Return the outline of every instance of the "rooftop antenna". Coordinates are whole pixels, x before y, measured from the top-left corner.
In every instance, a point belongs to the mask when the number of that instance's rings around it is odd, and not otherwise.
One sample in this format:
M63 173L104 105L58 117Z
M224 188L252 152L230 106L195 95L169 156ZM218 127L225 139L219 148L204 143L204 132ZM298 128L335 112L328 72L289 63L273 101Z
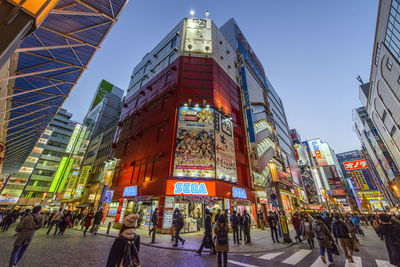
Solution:
M209 12L208 9L205 13L206 18L210 17L209 16Z
M360 76L359 74L356 78L360 83L361 85L364 84L364 83L361 77Z

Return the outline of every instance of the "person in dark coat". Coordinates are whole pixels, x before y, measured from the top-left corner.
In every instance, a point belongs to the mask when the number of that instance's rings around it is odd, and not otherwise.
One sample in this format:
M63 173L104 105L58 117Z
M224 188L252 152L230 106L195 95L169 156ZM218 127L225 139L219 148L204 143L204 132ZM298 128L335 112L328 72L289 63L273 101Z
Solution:
M84 223L85 229L83 234L86 235L86 233L90 226L91 226L92 220L94 217L93 211L90 211L88 215L85 218L85 225Z
M94 219L93 228L91 229L91 233L94 235L96 235L99 227L103 218L104 215L103 210L103 209L101 209L94 215Z
M337 240L339 240L339 242L344 252L346 258L348 259L349 263L354 263L352 256L353 256L353 252L354 248L353 243L350 237L349 230L346 225L344 221L339 218L341 217L337 214L335 214L334 219L332 225L332 233L336 240L336 243L338 243Z
M217 237L216 240L216 250L218 254L218 267L222 267L222 254L223 256L224 267L228 266L227 265L227 253L229 250L229 242L228 237L229 227L228 225L226 216L219 216L218 221L214 229L215 236ZM223 231L226 233L225 238L226 236L225 243L221 241L223 237L222 234L220 239L220 233L218 232Z
M184 225L184 219L182 214L180 210L177 208L176 216L175 220L173 222L175 229L175 244L172 246L177 247L178 245L178 241L181 241L183 247L185 240L180 237L179 234L182 229Z
M292 216L292 224L296 232L295 240L299 240L300 243L302 243L301 236L300 225L301 227L301 220L297 212Z
M211 216L212 218L212 213L207 209L206 208L205 215L206 213L205 224L205 231L204 235L200 248L196 251L198 255L201 255L201 253L204 247L210 247L211 250L213 254L216 254L215 245L212 238L212 221Z
M6 216L3 221L3 225L2 230L3 232L7 231L9 227L14 221L13 215L11 212L7 215Z
M251 221L250 215L248 213L246 209L244 209L243 222L244 233L246 237L246 243L251 243L250 233Z
M58 234L59 234L63 235L66 229L70 224L72 213L71 215L71 211L67 211L65 215L62 218L60 224L60 230Z
M42 228L44 221L44 216L40 214L41 207L36 205L33 209L31 214L25 216L19 223L15 229L17 233L17 238L14 243L14 247L10 259L9 266L16 266L19 261L22 257L28 246L33 239L36 230Z
M320 253L322 262L326 264L325 254L325 250L327 250L328 257L329 263L330 261L329 266L333 266L333 249L332 251L334 239L329 229L323 221L321 216L319 215L316 216L315 221L309 214L309 218L314 221L313 222L312 226L314 235L317 239L318 243L320 247Z
M271 232L271 236L274 243L276 242L280 243L279 242L277 231L277 225L278 223L272 211L269 211L268 222ZM275 239L274 237L275 234Z
M231 225L233 233L233 237L234 243L240 244L239 239L239 232L238 234L239 228L239 219L237 215L236 215L237 213L235 209L230 217Z
M111 248L107 262L106 267L136 266L140 265L139 255L140 245L140 237L135 231L137 220L140 216L137 214L131 214L124 218L123 223L118 236L115 240Z
M152 239L151 243L155 243L156 231L158 223L158 216L159 218L158 213L159 209L157 208L156 208L153 213L151 218L152 224L152 229L149 230L149 236L152 232Z
M246 238L243 231L243 217L241 213L239 212L238 216L239 224L239 240L242 241L242 236L244 236L244 241L246 241L245 238Z
M380 214L379 216L380 224L377 229L378 236L383 236L388 254L390 263L396 266L400 266L400 228L397 224L392 222L389 215L385 214Z

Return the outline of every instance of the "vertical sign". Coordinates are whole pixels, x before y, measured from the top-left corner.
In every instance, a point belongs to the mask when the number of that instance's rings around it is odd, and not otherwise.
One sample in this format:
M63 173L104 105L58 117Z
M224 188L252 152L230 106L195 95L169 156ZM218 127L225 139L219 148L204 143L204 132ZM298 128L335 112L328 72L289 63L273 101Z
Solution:
M216 161L216 177L226 181L237 182L237 178L236 161L234 143L233 128L232 121L219 112L215 112L215 139L216 147L215 145Z

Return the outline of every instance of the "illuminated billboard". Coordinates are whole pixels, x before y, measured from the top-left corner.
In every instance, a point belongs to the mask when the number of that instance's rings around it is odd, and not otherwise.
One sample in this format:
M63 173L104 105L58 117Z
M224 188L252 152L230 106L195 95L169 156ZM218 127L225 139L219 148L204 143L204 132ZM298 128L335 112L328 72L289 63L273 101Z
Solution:
M66 149L65 151L66 153L70 153L74 145L79 133L81 126L82 125L78 123L78 125L77 123L73 132L73 134L72 134Z
M211 20L209 19L191 18L187 18L186 22L185 33L184 48L184 52L193 53L212 54L212 37Z
M343 164L346 170L353 170L364 169L368 168L368 166L365 160L357 160L353 161L343 162Z

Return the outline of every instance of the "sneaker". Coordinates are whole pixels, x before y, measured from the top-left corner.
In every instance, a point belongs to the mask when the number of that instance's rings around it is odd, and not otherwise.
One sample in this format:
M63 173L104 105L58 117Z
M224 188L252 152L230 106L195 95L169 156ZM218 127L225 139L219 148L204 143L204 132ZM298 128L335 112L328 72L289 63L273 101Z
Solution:
M321 256L321 259L324 264L326 264L326 261L325 256Z
M182 242L182 247L184 245L185 241L184 239Z

